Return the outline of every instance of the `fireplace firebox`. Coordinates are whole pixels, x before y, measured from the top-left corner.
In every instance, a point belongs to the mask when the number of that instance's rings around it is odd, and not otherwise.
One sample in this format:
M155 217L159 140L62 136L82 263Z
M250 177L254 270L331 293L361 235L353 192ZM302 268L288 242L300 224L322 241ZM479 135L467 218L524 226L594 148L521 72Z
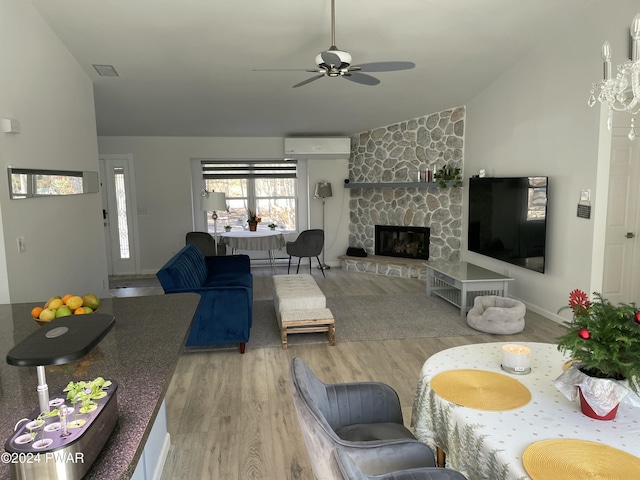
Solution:
M379 255L428 260L429 256L430 228L426 227L403 226L381 225L375 225L375 254Z

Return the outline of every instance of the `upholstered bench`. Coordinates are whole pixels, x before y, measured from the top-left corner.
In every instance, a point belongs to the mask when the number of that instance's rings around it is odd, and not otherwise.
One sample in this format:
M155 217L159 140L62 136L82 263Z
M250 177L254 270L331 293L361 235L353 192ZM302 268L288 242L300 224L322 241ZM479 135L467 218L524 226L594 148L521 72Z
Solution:
M326 298L311 275L305 274L298 275L273 275L274 292L273 293L275 310L281 334L282 348L287 349L287 334L292 333L326 332L331 345L335 345L335 326L333 317L330 310L326 308Z

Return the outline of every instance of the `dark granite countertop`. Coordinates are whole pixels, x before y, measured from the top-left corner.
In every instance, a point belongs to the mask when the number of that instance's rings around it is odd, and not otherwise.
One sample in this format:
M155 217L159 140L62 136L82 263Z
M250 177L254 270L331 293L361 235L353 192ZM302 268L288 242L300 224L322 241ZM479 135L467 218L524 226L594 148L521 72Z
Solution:
M199 300L199 294L180 294L102 299L99 312L113 314L116 324L99 345L84 358L68 364L46 367L46 378L50 392L63 387L70 381L91 380L98 376L118 381L118 422L108 441L85 478L105 480L129 479L133 474L175 369L179 355ZM39 327L29 313L36 304L0 305L0 412L0 438L2 447L11 435L16 422L30 414L38 405L36 367L12 367L6 363L6 355L12 347ZM0 463L0 478L9 478L9 464Z

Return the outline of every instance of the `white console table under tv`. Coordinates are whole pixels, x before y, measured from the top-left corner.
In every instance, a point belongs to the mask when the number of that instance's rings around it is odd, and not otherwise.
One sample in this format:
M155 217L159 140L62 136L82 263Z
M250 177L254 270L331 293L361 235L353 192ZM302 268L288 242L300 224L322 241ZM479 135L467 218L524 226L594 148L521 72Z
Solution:
M489 295L508 296L508 283L514 279L466 262L429 261L425 263L427 269L426 290L427 295L435 295L447 301L460 308L461 316L465 317L469 309L473 307L475 297L481 295Z

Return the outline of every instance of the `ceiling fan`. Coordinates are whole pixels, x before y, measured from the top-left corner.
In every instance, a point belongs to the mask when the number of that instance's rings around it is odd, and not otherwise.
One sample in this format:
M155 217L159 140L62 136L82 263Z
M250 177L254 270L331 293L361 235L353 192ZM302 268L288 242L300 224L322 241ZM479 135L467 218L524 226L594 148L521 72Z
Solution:
M346 79L360 84L372 86L379 84L381 80L362 72L384 72L411 69L415 67L414 62L400 61L377 62L355 65L351 65L352 57L348 52L339 50L335 45L335 0L331 0L331 46L328 50L321 52L316 56L315 60L317 67L313 69L256 69L253 71L303 71L320 74L293 85L294 88L302 86L324 77L343 77Z

